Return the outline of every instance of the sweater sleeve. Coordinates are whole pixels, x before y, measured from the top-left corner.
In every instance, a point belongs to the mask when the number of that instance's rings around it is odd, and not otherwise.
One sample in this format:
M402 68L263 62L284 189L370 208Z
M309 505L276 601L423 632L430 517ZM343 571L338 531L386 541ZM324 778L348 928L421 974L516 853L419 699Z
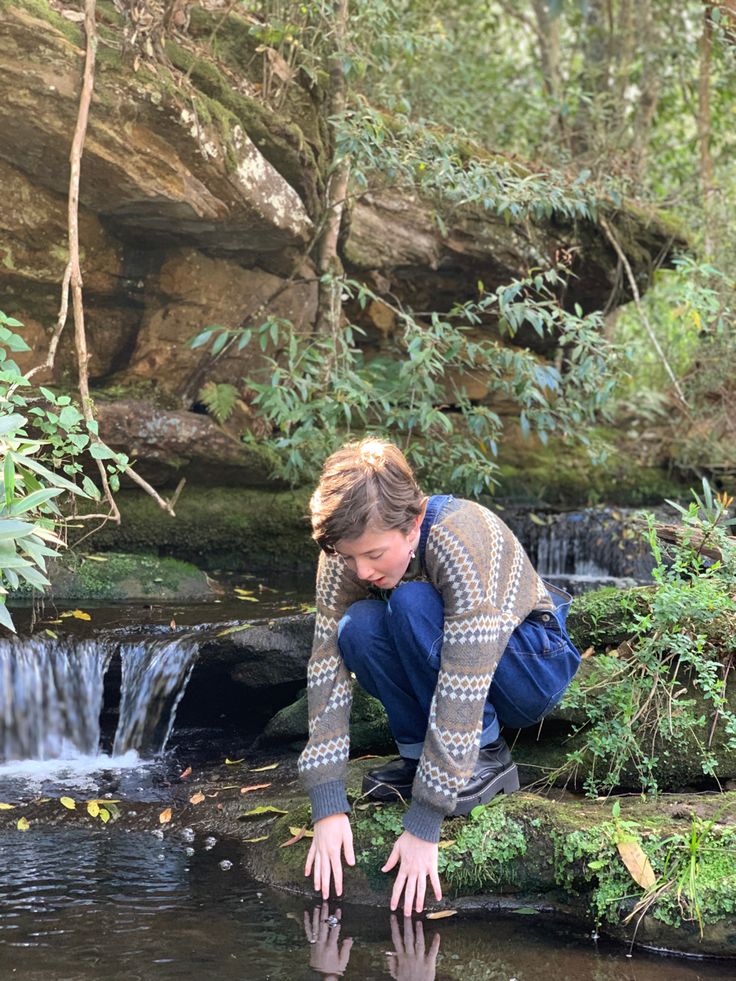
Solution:
M307 673L308 693L309 740L298 761L298 768L302 782L310 796L313 822L336 813L351 811L345 793L345 773L349 750L349 720L352 697L351 678L340 655L337 640L337 630L340 619L350 604L366 596L366 586L353 575L340 558L322 554L319 561L317 578L315 634Z
M478 755L484 707L496 667L516 626L536 607L551 605L546 589L531 564L520 542L506 525L488 509L471 502L458 502L457 507L432 527L427 541L426 566L431 580L442 596L445 614L441 664L431 706L423 750L412 790L412 802L403 822L406 830L427 841L438 841L442 818L454 811L457 795L473 772Z

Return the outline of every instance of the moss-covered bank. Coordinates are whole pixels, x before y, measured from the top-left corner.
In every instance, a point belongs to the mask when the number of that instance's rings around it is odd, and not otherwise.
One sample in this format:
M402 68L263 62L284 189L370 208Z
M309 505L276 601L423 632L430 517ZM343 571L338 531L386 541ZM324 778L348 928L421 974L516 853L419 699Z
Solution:
M137 491L122 491L115 497L123 517L120 526L108 525L95 534L94 543L96 549L171 555L206 569L308 569L313 572L317 556L316 547L311 543L307 515L308 491L266 491L220 488L186 487L177 503L175 519L163 512L151 498Z

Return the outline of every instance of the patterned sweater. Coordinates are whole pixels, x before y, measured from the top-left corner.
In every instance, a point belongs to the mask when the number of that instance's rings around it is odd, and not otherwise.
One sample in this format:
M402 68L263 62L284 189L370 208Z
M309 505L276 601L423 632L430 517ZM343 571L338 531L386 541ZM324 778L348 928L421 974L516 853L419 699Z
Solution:
M497 664L514 629L535 609L554 610L554 603L514 534L497 515L475 502L451 499L431 526L426 541L423 573L443 597L445 619L440 668L431 707L423 749L412 790L412 801L403 821L406 829L421 839L438 842L442 818L454 810L457 794L472 774L478 755L484 705ZM300 776L311 797L313 821L350 809L345 792L344 779L349 750L349 718L351 702L351 678L341 658L337 642L338 622L352 603L369 595L368 584L358 579L339 557L321 555L318 568L315 635L308 671L309 740L299 759Z

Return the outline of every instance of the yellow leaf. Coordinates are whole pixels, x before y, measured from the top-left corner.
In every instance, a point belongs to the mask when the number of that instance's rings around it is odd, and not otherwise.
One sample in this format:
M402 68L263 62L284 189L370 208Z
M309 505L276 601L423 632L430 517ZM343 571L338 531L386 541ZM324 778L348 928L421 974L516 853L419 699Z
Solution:
M58 634L55 632L49 629L44 629L44 633L52 639L58 639Z
M226 629L217 633L216 636L221 637L252 628L253 624L245 624L241 625L237 625Z
M90 621L92 619L90 614L78 609L74 609L76 610L62 612L60 615L61 618L67 618L71 617L82 620L86 621Z
M254 603L258 603L259 599L254 596L246 596L240 595L235 598L240 600Z
M87 554L84 556L86 560L91 561L100 562L104 563L108 561L108 558L102 556L96 555Z
M245 757L237 760L232 760L226 757L225 761L224 761L226 765L235 765L244 762Z
M196 792L190 799L190 804L196 805L200 803L205 800L205 795L201 792Z
M263 836L247 838L243 839L244 842L251 843L259 842L267 840L270 837L267 835Z
M263 772L276 769L279 765L279 762L267 765L257 768L251 768L251 772Z
M60 798L60 803L66 808L71 810L76 808L76 803L74 799L65 796Z
M292 835L296 835L300 834L302 837L309 838L314 838L314 832L305 828L290 826L289 829Z
M8 810L13 809L17 806L11 804L0 802L0 810Z
M457 840L453 839L452 840L440 841L437 848L444 849L449 848L455 844Z
M453 916L457 914L457 910L451 909L447 909L443 910L432 912L426 914L426 919L430 919L434 920L441 919Z
M656 877L648 858L639 844L636 840L630 839L617 841L617 848L622 859L633 880L643 889L651 889L656 883Z
M268 805L257 807L242 813L237 818L242 819L259 816L265 814L284 814L289 813L285 810Z
M243 794L250 792L256 791L262 789L266 789L272 785L269 783L262 783L264 784L259 784L242 787L240 789L240 793Z
M21 817L17 823L17 829L24 832L28 830L30 826L29 822L25 817Z
M90 816L94 818L99 816L100 812L100 806L97 801L88 801L87 807L87 811Z
M170 822L172 818L172 808L167 808L159 814L159 821L162 825Z
M105 808L101 808L99 814L100 819L106 824L110 819L111 815L109 811Z

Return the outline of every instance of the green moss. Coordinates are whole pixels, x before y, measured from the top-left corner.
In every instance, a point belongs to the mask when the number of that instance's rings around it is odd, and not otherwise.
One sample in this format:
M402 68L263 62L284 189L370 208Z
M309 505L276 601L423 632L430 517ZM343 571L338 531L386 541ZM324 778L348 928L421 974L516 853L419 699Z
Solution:
M243 490L236 488L215 488L187 486L177 502L175 519L163 512L153 499L139 491L122 491L116 497L123 518L120 527L104 527L95 536L95 548L168 555L192 562L203 568L243 568L308 569L311 577L316 559L316 548L311 541L307 519L308 491Z
M33 16L48 23L55 28L76 46L81 46L83 42L83 32L80 26L62 17L52 8L46 0L8 0L0 0L0 9L10 9L15 8L24 10Z

